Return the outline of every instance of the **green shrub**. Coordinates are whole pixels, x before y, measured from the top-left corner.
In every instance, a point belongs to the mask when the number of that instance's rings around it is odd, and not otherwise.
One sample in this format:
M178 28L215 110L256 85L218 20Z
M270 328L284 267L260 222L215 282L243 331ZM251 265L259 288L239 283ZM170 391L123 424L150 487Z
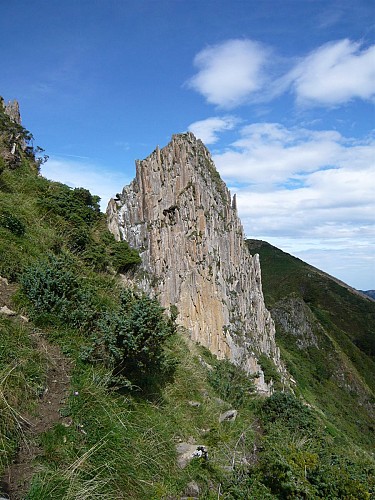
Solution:
M222 399L229 402L237 407L241 407L247 403L250 395L254 392L255 388L252 378L248 375L240 368L234 365L227 360L217 361L217 363L212 371L208 372L208 381Z
M92 336L92 345L87 348L83 354L84 359L93 361L100 360L112 369L113 381L127 387L136 386L142 389L153 388L166 380L172 374L174 366L170 359L166 356L165 349L166 341L172 336L175 331L174 321L166 317L163 309L155 299L151 299L145 295L139 295L130 290L124 290L121 295L120 304L117 311L106 310L97 323L96 333Z
M84 225L91 227L100 217L100 208L99 206L100 198L91 194L87 189L81 188L72 189L63 184L53 183L48 190L39 201L40 206L51 215L56 214L77 227Z
M89 230L84 227L73 227L68 234L68 245L69 249L73 252L83 252L91 242L90 234Z
M58 320L65 325L82 330L87 330L92 324L96 316L94 291L78 277L71 260L63 254L57 257L51 254L46 258L28 267L21 276L20 281L23 293L27 298L30 308L31 317L39 324L53 324Z
M15 215L7 211L3 211L0 215L0 226L4 227L17 236L22 236L25 234L26 230L25 224Z
M126 241L114 241L110 247L109 252L112 264L116 272L122 273L128 271L132 267L141 263L141 259L137 250L131 248Z
M292 395L288 393L280 392L276 392L265 401L262 407L262 416L265 424L269 424L275 422L282 422L284 426L293 431L306 431L311 432L317 429L317 421L312 411Z
M99 272L103 272L107 270L110 266L110 259L106 247L102 244L98 243L92 240L82 254L83 260L94 270Z
M123 273L142 262L137 250L131 248L126 241L116 241L113 235L104 227L100 227L103 221L98 221L90 235L88 231L81 227L73 233L70 239L72 240L71 248L81 251L83 259L96 271L105 271L109 269L119 273Z

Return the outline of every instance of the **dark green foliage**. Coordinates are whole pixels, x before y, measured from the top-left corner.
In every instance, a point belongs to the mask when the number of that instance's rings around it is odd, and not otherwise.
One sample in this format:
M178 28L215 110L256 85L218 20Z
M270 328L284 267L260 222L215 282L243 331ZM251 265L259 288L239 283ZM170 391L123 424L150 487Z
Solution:
M109 248L109 253L112 265L116 272L123 273L127 271L134 266L141 263L141 259L137 250L131 248L126 241L114 241Z
M96 315L95 307L94 292L78 277L72 261L67 255L55 256L51 253L46 259L42 260L27 268L20 278L23 292L30 304L30 312L34 320L39 324L55 324L57 319L63 325L67 325L76 329L86 330L91 326Z
M82 252L82 257L85 263L91 267L95 271L102 272L107 271L110 266L110 260L107 249L104 245L95 241L90 239L87 245ZM77 247L77 243L75 246Z
M70 250L74 253L82 253L88 246L92 241L91 237L90 232L85 226L81 225L82 226L75 226L68 232L67 245Z
M11 213L7 211L2 211L0 214L0 226L5 228L17 236L24 236L26 229L25 225L18 217Z
M87 348L83 357L92 361L99 360L112 369L113 381L123 386L133 386L143 389L151 389L168 378L172 373L174 366L170 359L166 356L165 347L166 341L172 336L175 331L174 321L170 320L165 316L164 311L157 301L145 295L140 295L130 290L124 290L121 294L119 307L114 311L109 310L104 312L97 323L96 331L92 338L92 345Z
M40 205L50 216L57 215L77 227L83 226L92 226L95 221L97 221L100 215L100 210L99 206L100 198L92 195L87 189L81 188L72 189L67 186L62 184L55 183L50 185L49 189L39 201Z
M85 359L102 362L113 370L113 381L123 384L144 388L169 377L174 365L165 355L165 342L175 331L174 319L167 318L157 301L128 290L123 291L116 307L113 303L103 304L100 300L98 294L88 282L82 279L73 259L66 255L55 256L51 255L27 268L21 277L22 292L26 298L30 315L38 325L52 325L73 328L91 335L92 343L86 350Z
M302 431L310 433L314 430L317 430L317 422L311 410L292 395L284 392L276 392L265 401L262 407L262 416L265 424L276 422L280 422L292 431Z
M100 229L100 236L93 240L84 253L83 256L86 261L92 263L97 269L109 267L116 272L120 273L124 273L141 263L141 259L137 250L131 248L126 241L117 241L104 225Z
M266 383L269 384L271 380L274 382L274 387L278 388L280 385L280 375L277 370L276 366L270 358L264 354L260 354L258 357L258 360L264 374L265 380Z
M95 271L105 271L109 269L118 273L125 273L142 262L137 250L131 248L126 241L116 241L114 237L106 228L102 227L98 230L95 226L93 234L82 229L71 236L72 245L75 249L82 252L82 257L86 263L90 264ZM102 222L101 220L97 226L101 226Z
M255 390L251 377L238 367L227 360L217 361L212 371L208 371L208 381L222 399L229 402L238 408L244 406L249 400L250 396Z

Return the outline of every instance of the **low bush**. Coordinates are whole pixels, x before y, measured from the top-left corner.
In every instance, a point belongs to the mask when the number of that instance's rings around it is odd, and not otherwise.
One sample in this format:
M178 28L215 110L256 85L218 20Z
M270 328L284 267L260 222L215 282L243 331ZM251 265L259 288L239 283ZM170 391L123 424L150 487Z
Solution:
M248 375L240 368L234 365L227 360L223 360L216 363L213 370L208 372L208 380L210 384L222 399L234 405L238 408L244 406L249 400L250 396L255 390L254 384L252 378Z
M57 256L50 254L47 258L39 261L27 268L21 276L20 281L23 293L27 300L31 317L39 325L53 324L59 323L80 330L88 330L92 325L97 315L94 292L88 284L78 277L71 258L64 254Z
M262 415L265 425L275 422L282 422L284 426L292 431L297 431L312 432L317 429L317 421L312 411L292 395L284 392L276 392L265 401L262 407Z
M82 356L85 360L102 362L112 370L112 382L126 388L155 389L159 385L163 383L172 375L174 368L174 362L166 356L165 347L166 342L175 332L174 319L165 317L164 310L155 299L151 299L147 296L138 294L131 290L126 289L121 294L119 307L115 311L111 310L104 311L97 323L95 332L91 338L92 344L86 348Z
M117 272L123 273L127 271L132 267L141 263L141 259L137 250L131 248L126 241L114 241L110 247L109 252L113 268Z
M57 215L77 227L82 226L87 226L91 227L100 217L100 208L99 206L100 198L91 194L87 189L81 188L72 189L65 185L57 183L51 184L48 190L39 201L40 206L51 216Z
M0 212L0 226L5 228L17 236L22 236L25 234L26 230L25 224L15 215L7 211Z

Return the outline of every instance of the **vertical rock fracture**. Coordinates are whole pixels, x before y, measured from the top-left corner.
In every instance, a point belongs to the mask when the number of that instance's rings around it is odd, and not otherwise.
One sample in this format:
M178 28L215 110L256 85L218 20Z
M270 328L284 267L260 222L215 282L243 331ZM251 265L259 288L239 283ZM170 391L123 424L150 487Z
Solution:
M189 331L192 340L202 344L221 359L226 358L241 366L249 373L258 375L256 382L258 390L268 393L270 389L265 382L258 358L259 353L267 354L281 371L278 347L275 342L275 328L269 312L265 306L262 292L260 266L258 256L252 257L245 244L243 230L237 211L235 194L231 199L231 194L217 171L207 148L190 133L173 135L171 142L162 149L157 148L146 160L136 162L136 178L115 198L110 200L107 211L109 227L117 239L124 239L134 248L139 249L142 259L142 270L141 287L156 295L164 307L177 306L179 313L179 323Z

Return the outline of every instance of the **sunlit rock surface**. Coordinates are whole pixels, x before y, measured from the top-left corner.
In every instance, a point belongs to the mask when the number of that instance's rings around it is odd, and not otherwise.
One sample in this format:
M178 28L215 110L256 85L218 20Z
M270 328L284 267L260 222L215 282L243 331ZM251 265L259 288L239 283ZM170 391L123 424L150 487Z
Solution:
M270 357L280 369L279 351L275 343L275 328L269 312L265 307L261 285L261 274L258 256L251 256L245 244L243 229L237 213L236 202L221 179L205 146L190 133L173 136L171 142L161 150L157 148L147 159L136 162L136 179L110 202L107 211L109 227L117 239L125 239L131 246L140 250L143 266L142 287L156 295L164 307L177 306L179 313L178 320L190 333L191 339L205 346L220 358L226 358L243 367L250 373L258 373L257 386L260 391L269 392L270 388L265 384L263 374L257 360L257 354L263 353Z

